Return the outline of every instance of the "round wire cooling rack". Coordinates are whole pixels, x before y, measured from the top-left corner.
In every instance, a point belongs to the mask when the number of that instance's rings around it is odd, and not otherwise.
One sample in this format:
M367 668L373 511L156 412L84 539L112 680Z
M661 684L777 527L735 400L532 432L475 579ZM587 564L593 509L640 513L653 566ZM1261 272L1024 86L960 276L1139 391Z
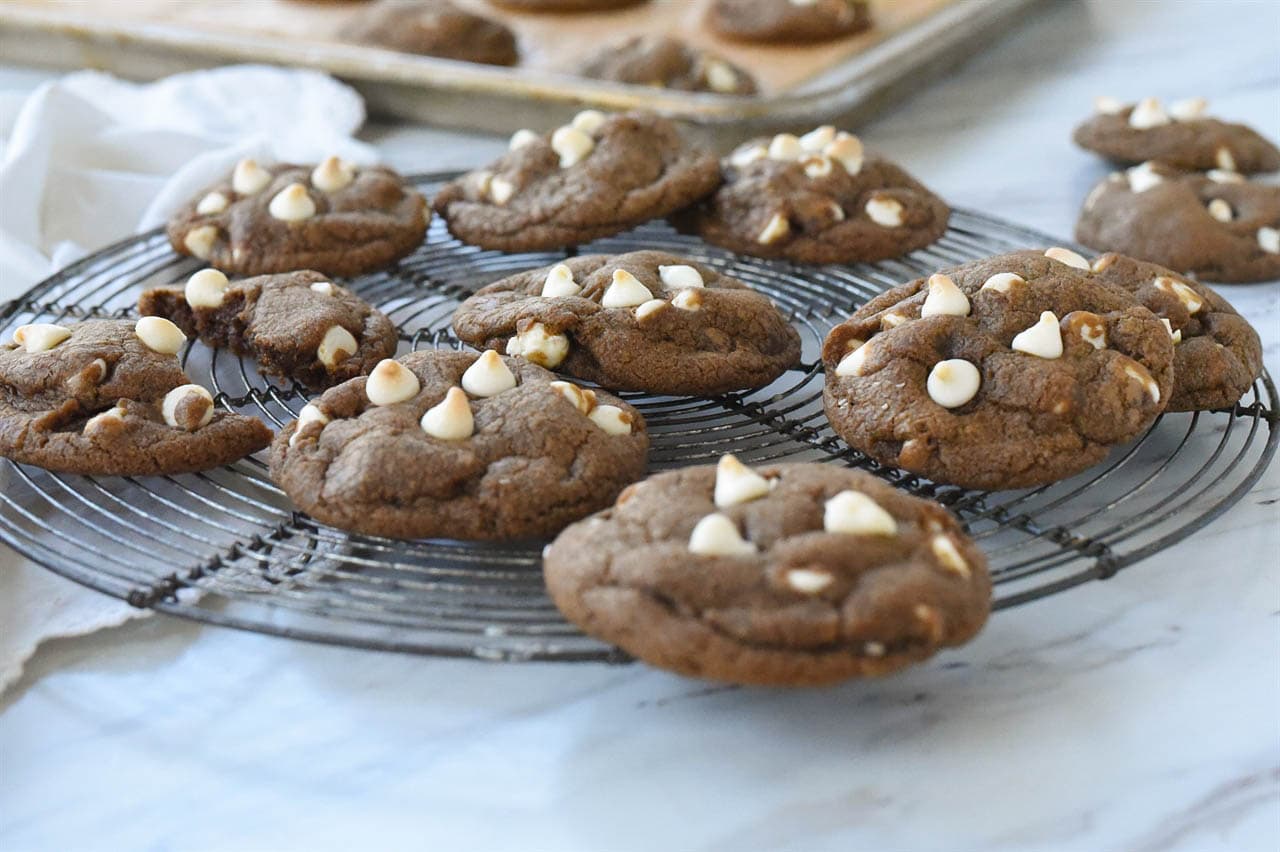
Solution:
M267 476L263 453L226 468L188 475L136 478L71 476L0 460L0 540L60 575L138 606L216 624L314 641L427 654L515 660L624 660L623 654L579 633L562 619L543 590L538 542L489 544L439 540L400 541L343 533L296 512ZM990 558L998 610L1110 575L1184 538L1226 511L1258 480L1277 449L1276 387L1265 373L1240 403L1220 412L1164 415L1140 440L1114 451L1106 462L1072 479L1028 491L983 493L943 486L876 464L839 440L822 414L820 345L827 330L872 296L900 282L978 257L1055 242L1040 234L972 212L956 211L942 240L905 258L871 265L806 267L734 256L656 223L589 245L590 252L617 253L645 248L666 249L721 269L770 296L798 329L803 341L802 363L765 388L701 399L624 394L646 417L652 437L651 470L712 462L728 451L750 464L778 461L821 461L863 468L913 493L938 500L956 512ZM462 346L449 328L452 310L475 289L509 273L556 262L563 253L502 254L462 245L436 220L420 250L388 270L345 283L396 321L402 350ZM184 279L198 264L173 253L161 231L119 242L65 269L0 310L0 333L5 340L19 324L133 316L141 289ZM194 343L182 357L193 380L213 389L217 404L283 426L308 400L303 387L262 377L250 361ZM428 196L448 175L424 175L413 179Z

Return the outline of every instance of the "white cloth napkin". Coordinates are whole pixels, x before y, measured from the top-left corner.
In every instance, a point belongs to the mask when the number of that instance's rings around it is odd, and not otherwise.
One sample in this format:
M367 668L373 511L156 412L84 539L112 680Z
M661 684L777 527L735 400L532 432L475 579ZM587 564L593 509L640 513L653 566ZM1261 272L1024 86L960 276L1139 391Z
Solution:
M57 269L88 252L133 233L156 226L199 189L227 173L240 157L308 162L333 154L358 162L373 162L374 150L352 138L366 118L363 102L352 89L318 72L255 66L238 66L177 76L142 86L94 72L76 73L45 85L23 100L0 92L0 302L11 300ZM0 545L0 693L17 679L40 642L53 637L84 635L145 613L54 576Z

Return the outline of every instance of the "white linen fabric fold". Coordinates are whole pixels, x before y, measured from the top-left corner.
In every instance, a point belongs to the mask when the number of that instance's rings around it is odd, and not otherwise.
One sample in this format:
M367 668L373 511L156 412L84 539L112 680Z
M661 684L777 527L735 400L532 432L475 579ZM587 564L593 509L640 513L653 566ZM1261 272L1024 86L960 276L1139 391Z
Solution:
M311 163L332 154L363 164L377 159L373 149L353 138L365 120L365 106L356 91L318 72L258 66L235 66L179 75L150 84L135 84L94 72L78 72L44 85L22 100L0 91L0 302L13 299L57 269L102 246L160 224L199 189L225 175L242 156ZM76 586L29 563L0 544L0 692L19 677L25 662L45 638L87 634L145 613L123 603Z

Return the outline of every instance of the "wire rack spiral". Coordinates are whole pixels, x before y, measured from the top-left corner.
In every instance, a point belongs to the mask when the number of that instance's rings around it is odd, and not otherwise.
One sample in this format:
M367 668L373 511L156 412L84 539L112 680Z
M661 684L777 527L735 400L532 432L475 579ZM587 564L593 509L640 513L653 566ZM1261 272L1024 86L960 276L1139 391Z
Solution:
M189 475L137 478L81 477L0 461L0 540L55 572L131 604L216 624L315 641L406 652L512 660L623 660L622 653L582 635L562 620L543 590L539 557L541 542L481 544L442 540L401 541L346 534L298 514L268 476L262 453L227 468ZM1164 415L1140 440L1114 451L1106 462L1070 480L1027 491L983 493L942 486L874 463L838 439L822 414L820 344L827 330L870 297L897 283L980 256L1055 242L1039 234L971 212L957 211L943 240L902 260L846 267L801 267L733 256L656 223L590 245L591 252L615 253L646 248L665 249L720 268L770 296L799 330L804 344L802 363L765 388L703 399L624 394L645 416L652 434L651 471L710 462L731 451L745 462L822 461L866 469L913 493L937 499L959 515L991 559L998 610L1110 575L1180 540L1227 510L1258 478L1276 451L1276 389L1266 374L1234 408L1210 413ZM449 328L452 311L471 291L508 273L553 263L562 253L505 255L461 245L436 220L423 247L392 269L346 283L390 316L400 329L401 351L461 345ZM144 287L185 279L198 265L171 252L163 233L153 232L111 246L58 273L0 311L0 336L6 340L20 323L134 316L137 296ZM192 379L214 390L216 403L281 427L308 401L302 387L264 378L246 360L196 343L182 357ZM448 175L424 175L414 179L428 196Z

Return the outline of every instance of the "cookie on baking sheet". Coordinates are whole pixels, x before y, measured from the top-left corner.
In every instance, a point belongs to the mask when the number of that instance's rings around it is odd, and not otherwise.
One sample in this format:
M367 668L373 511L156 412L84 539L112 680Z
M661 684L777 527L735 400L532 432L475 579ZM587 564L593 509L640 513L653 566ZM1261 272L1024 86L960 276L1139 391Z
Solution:
M370 371L377 363L396 354L397 330L389 318L347 289L333 283L320 273L305 271L255 277L231 283L219 270L205 269L194 273L184 286L148 289L139 298L139 313L148 316L161 316L173 321L187 336L197 336L206 344L253 358L264 373L293 379L310 388L322 389Z
M249 159L239 162L230 177L206 190L171 218L167 231L174 250L202 259L224 272L251 275L314 269L330 275L353 276L377 270L411 253L424 239L429 214L424 198L389 168L357 166L333 157L314 167L285 164L262 166Z
M766 385L800 360L799 335L767 297L709 267L663 252L643 251L614 256L594 255L571 258L559 264L514 275L481 289L456 310L452 324L460 339L476 347L496 349L614 390L634 390L677 395L712 394Z
M865 0L712 0L706 18L709 28L718 35L731 40L777 44L822 42L845 37L868 29L871 24L869 5Z
M1090 266L1095 278L1122 287L1135 295L1139 302L1168 323L1174 339L1174 385L1167 411L1209 410L1234 405L1251 387L1262 370L1262 346L1256 330L1216 291L1164 267L1109 252L1096 259Z
M11 343L0 345L0 456L51 470L75 474L135 476L192 472L225 465L268 446L272 433L260 420L217 409L209 390L192 383L180 365L178 355L186 340L181 331L165 319L151 317L140 320L91 320L70 326L42 323L18 327Z
M757 83L747 71L710 52L693 47L678 39L667 36L639 35L603 48L583 62L578 71L581 77L677 90L737 95L756 94Z
M544 553L544 573L551 596L562 613L586 633L616 645L647 663L682 674L736 683L792 686L825 684L852 677L888 674L973 638L986 621L990 607L991 585L985 558L952 515L936 503L908 495L865 473L828 464L778 464L749 469L732 456L723 456L719 464L664 472L627 488L612 507L565 530Z
M1076 226L1076 240L1097 250L1120 252L1213 282L1248 282L1280 279L1280 187L1246 180L1236 173L1214 169L1207 173L1183 172L1158 163L1145 163L1122 172L1115 172L1094 187L1086 198Z
M514 33L502 23L471 13L446 0L381 0L370 9L357 15L338 35L344 40L388 48L400 52L493 65L510 66L518 62L519 56Z
M1104 459L1112 447L1139 437L1168 405L1174 385L1174 348L1169 328L1126 290L1095 277L1087 260L1066 249L1005 254L966 264L895 288L870 301L829 333L822 350L825 370L824 408L832 427L848 444L880 462L965 488L996 490L1042 485L1073 475Z
M380 363L368 377L359 377L330 390L303 408L299 420L279 432L271 453L271 475L299 508L324 523L355 532L399 538L509 539L552 536L567 524L610 503L623 487L643 475L649 442L643 419L635 409L610 395L583 389L523 360L451 351L423 351Z
M1245 173L1268 172L1280 169L1280 149L1246 125L1225 122L1205 116L1206 101L1202 98L1192 98L1171 104L1167 109L1155 98L1146 98L1136 104L1124 104L1112 98L1103 97L1095 100L1095 115L1076 128L1073 138L1078 145L1119 164L1130 165L1156 160L1172 167L1190 170L1218 169Z
M945 233L950 211L946 204L897 165L878 157L864 155L862 144L855 136L824 125L801 137L785 134L744 143L722 162L724 184L703 203L673 218L680 229L695 232L708 241L739 253L768 258L783 258L802 263L849 263L897 257L933 243Z
M610 11L639 5L649 0L490 0L495 5L516 11L565 13L576 12L585 13Z
M606 114L590 110L579 113L571 123L543 136L525 129L513 135L508 153L489 166L463 176L444 186L434 199L435 209L446 219L450 232L463 241L486 248L512 252L564 248L618 233L691 204L711 192L721 180L715 156L688 145L673 122L649 113Z

